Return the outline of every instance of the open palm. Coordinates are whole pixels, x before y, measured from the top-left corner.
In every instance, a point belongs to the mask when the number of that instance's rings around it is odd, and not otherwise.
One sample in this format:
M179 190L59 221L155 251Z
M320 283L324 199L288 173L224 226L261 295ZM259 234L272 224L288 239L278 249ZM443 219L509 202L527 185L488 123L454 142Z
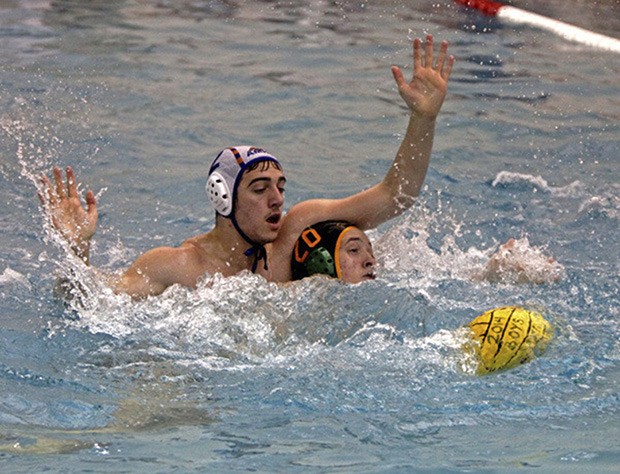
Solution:
M44 189L38 196L49 214L53 225L68 242L74 247L80 248L91 239L96 230L98 215L95 197L93 191L88 191L85 197L86 203L86 209L82 204L77 189L75 177L72 168L68 167L66 171L66 185L63 179L62 172L58 167L53 170L55 185L44 175L41 179Z
M414 61L413 76L411 82L406 81L402 72L397 66L392 66L392 72L398 87L399 93L410 109L412 113L435 119L438 114L447 93L448 82L454 61L454 56L447 56L448 43L443 41L435 63L434 58L434 48L432 35L427 35L424 49L420 39L415 39L413 45L413 57Z

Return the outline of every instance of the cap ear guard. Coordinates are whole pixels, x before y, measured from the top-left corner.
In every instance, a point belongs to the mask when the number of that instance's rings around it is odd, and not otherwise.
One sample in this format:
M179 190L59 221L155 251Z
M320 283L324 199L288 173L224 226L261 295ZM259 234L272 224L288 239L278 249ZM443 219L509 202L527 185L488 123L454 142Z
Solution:
M248 146L237 146L228 148L221 151L210 166L206 187L206 191L213 207L217 213L224 217L229 217L233 218L237 188L245 170L254 163L265 161L270 161L278 163L276 158L259 148Z
M225 217L227 217L231 214L233 205L233 199L232 192L223 176L218 171L212 172L207 181L206 190L213 208L220 214Z
M323 274L333 277L337 277L334 258L327 249L323 247L319 247L314 249L308 256L305 262L303 263L308 275Z
M295 244L291 259L291 270L293 280L298 280L316 274L324 274L337 278L342 278L339 257L339 251L343 236L350 230L356 227L345 221L323 221L306 227Z

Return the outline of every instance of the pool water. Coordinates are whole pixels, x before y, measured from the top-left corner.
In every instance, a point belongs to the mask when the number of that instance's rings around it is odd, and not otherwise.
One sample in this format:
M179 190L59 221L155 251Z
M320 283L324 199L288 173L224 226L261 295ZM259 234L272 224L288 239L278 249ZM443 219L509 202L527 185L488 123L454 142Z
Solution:
M547 32L499 23L448 2L350 1L45 2L32 0L0 3L0 147L0 239L0 467L7 471L99 471L158 472L219 471L368 472L513 470L530 467L553 471L614 471L620 462L619 214L620 210L620 57L564 41ZM39 176L55 166L74 166L83 190L93 189L99 198L100 222L91 260L100 271L118 271L150 247L176 244L214 225L204 186L208 165L220 148L243 143L262 146L283 160L288 180L286 206L316 196L341 197L375 184L386 172L403 134L408 114L393 84L389 65L411 66L411 38L429 33L448 41L457 60L437 128L433 159L420 200L405 215L370 232L379 262L379 279L356 286L319 278L278 286L249 273L228 279L207 275L196 291L177 287L140 303L113 294L71 258L48 229L36 196ZM463 325L489 308L519 304L542 312L555 328L553 342L540 358L509 371L478 377L463 352ZM545 276L548 255L561 264L561 280L538 285L487 282L477 277L489 256L507 239L516 237L527 270ZM553 1L538 6L535 2L510 2L611 36L620 37L619 3ZM69 305L53 295L57 276L79 277L84 294Z

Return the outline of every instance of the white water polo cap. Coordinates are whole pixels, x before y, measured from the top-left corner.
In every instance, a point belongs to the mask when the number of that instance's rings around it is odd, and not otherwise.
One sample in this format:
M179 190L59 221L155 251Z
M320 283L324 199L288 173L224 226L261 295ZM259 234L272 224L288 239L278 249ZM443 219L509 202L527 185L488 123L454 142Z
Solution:
M225 217L229 217L233 214L236 195L238 186L244 171L250 166L255 163L267 161L271 161L276 163L281 167L277 159L272 155L260 148L249 146L237 146L225 149L220 152L213 162L210 169L206 187L206 191L209 197L211 203L216 212Z

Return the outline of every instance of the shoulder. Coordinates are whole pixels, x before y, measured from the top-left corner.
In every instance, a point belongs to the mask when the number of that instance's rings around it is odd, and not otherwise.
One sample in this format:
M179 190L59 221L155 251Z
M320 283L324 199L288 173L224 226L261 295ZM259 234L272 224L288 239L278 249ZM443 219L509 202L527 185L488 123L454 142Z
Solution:
M348 221L363 229L367 227L365 223L365 216L368 210L358 202L363 200L359 197L366 195L367 191L341 199L314 199L301 202L293 206L287 213L282 222L282 226L277 238L273 244L274 251L279 252L283 251L290 254L297 239L306 227L325 220L343 220Z
M196 247L185 241L184 243L177 247L166 246L158 247L149 250L140 256L136 261L136 263L143 264L162 264L179 262L180 263L185 263L189 260L197 258L198 254Z
M149 294L158 294L171 285L178 284L189 287L195 287L197 279L209 270L204 258L195 245L184 243L177 247L162 246L154 248L140 255L124 275L126 281L139 288L146 287Z
M195 266L199 260L197 254L191 246L182 245L178 247L158 247L150 250L139 256L127 271L128 276L143 278L166 287L176 283L181 283L187 285L187 276L188 270Z
M324 214L321 211L325 205L324 200L311 200L299 203L292 207L286 214L283 219L281 228L276 239L272 244L273 252L279 255L283 253L290 254L295 242L303 230L308 226L312 224Z

